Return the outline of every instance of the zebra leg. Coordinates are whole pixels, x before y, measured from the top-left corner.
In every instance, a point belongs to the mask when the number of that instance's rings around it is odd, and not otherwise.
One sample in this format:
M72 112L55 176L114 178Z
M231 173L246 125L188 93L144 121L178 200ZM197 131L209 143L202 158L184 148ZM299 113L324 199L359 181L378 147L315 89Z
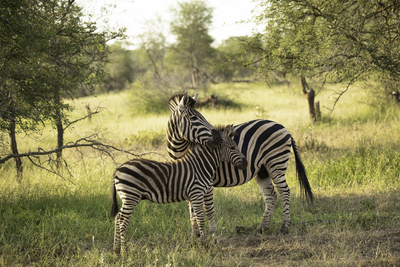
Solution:
M280 231L283 234L288 234L290 223L291 223L290 218L290 190L287 184L285 177L285 175L281 175L273 178L272 179L276 187L279 194L280 199L282 203L283 211L283 220L282 225Z
M214 234L217 232L217 228L216 226L214 210L213 199L213 188L212 185L209 191L208 191L204 197L204 209L207 216L207 218L209 222L209 230L210 234Z
M195 212L194 212L192 204L189 200L188 203L188 204L190 215L190 219L192 230L192 237L200 237L199 229L197 224Z
M115 219L115 226L114 237L113 248L114 252L118 253L120 248L120 241L121 243L120 236L120 217L121 215L119 211Z
M119 213L118 214L116 220L116 225L118 228L116 226L116 231L118 230L119 232L120 233L115 235L114 244L114 249L116 248L120 240L121 249L120 247L120 250L121 254L125 254L126 240L126 234L129 223L129 221L134 209L138 203L140 201L133 198L126 198L122 199L122 206Z
M275 206L276 194L270 177L266 176L265 177L266 172L264 173L259 173L255 179L265 202L265 210L261 221L259 226L255 229L257 233L261 233L269 229L270 224L270 220Z
M199 234L201 238L205 237L205 223L203 209L203 205L204 199L203 197L199 197L190 201L196 218L197 225L199 230Z

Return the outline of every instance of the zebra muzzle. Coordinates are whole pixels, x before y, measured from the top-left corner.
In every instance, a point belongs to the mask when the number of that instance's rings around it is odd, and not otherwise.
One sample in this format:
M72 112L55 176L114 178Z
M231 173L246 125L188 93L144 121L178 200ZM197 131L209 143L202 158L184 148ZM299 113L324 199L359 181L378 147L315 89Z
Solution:
M241 160L241 162L237 167L242 170L245 170L247 168L248 164L248 163L247 159L243 157Z

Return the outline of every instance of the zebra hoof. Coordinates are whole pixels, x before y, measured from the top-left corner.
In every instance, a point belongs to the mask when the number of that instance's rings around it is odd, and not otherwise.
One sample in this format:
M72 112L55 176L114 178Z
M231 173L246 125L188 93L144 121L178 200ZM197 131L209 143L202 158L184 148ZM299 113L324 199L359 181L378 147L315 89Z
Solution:
M283 224L280 229L280 233L284 235L287 235L289 233L289 229L288 226L287 226Z
M256 228L255 233L256 234L261 234L265 233L268 229L269 228Z
M216 237L218 234L218 232L216 231L211 231L213 232L209 232L209 236L212 238Z

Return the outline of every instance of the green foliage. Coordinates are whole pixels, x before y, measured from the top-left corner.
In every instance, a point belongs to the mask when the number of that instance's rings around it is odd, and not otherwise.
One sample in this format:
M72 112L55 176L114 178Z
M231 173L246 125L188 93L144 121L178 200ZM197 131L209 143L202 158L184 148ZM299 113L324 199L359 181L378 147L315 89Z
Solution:
M63 136L68 117L67 113L72 107L64 102L66 98L73 99L79 95L91 93L96 85L102 82L104 77L103 66L107 60L108 48L105 42L123 36L123 29L116 31L98 31L95 22L86 22L82 20L83 14L80 7L73 1L64 0L50 1L32 0L34 1L18 0L1 2L0 7L1 20L0 35L2 48L0 52L0 66L2 70L0 74L0 131L8 133L10 137L11 153L15 155L19 154L15 133L20 130L27 133L37 129L38 125L50 121L56 126L58 136L57 147L63 146ZM22 178L22 164L20 158L15 158L18 175L18 179ZM61 159L61 151L56 158Z
M223 82L229 82L234 79L239 80L243 80L251 78L252 70L249 68L245 68L243 65L252 59L250 54L244 54L241 46L240 45L240 37L231 37L223 42L220 46L217 47L217 54L214 60L215 64L214 68L215 68L214 72L217 77L219 76L222 77Z
M114 91L120 91L125 89L130 86L130 84L134 82L136 78L145 72L146 68L142 66L142 62L140 62L140 55L138 55L138 51L133 51L128 49L124 47L124 43L117 42L110 46L110 51L109 62L105 66L105 71L108 75L105 79L102 89L107 92Z
M68 111L70 107L62 102L63 97L73 98L77 96L79 87L85 88L91 91L95 85L101 82L103 77L102 67L106 59L108 48L105 43L109 40L121 36L123 32L94 32L96 24L91 22L82 22L81 8L73 2L61 0L50 3L41 1L28 1L21 0L12 2L2 2L0 7L2 11L2 26L0 32L2 42L1 61L2 71L1 98L2 108L0 114L2 129L6 131L8 122L15 117L18 128L26 131L34 129L38 123L61 116L55 113L64 110Z
M243 41L247 51L250 51L256 55L253 60L256 68L263 72L269 72L279 69L299 75L311 77L317 76L329 82L346 82L351 85L355 80L366 79L374 73L379 73L397 81L400 67L397 25L399 18L398 11L400 6L398 1L339 1L307 0L295 1L291 0L279 1L266 1L260 0L258 5L262 11L259 15L254 17L254 21L265 26L265 32L258 34Z
M151 79L142 78L142 79L135 82L131 85L135 88L130 91L131 109L134 114L144 114L153 113L158 114L165 113L169 112L168 103L169 98L173 95L177 93L181 93L181 90L176 90L164 87L164 84L155 82Z
M195 88L199 83L201 72L205 71L208 61L214 56L214 50L211 46L213 39L208 32L212 22L212 8L207 7L205 1L190 1L192 2L178 3L178 9L172 9L175 18L171 24L171 33L176 36L177 40L176 44L173 45L173 51L175 60L192 72L192 84Z
M50 84L42 82L52 76L50 75L41 63L44 54L48 47L48 40L50 39L51 33L47 26L47 20L44 14L40 13L41 9L36 12L32 12L31 5L37 5L37 1L30 2L22 0L14 1L1 2L0 8L2 16L0 31L1 47L1 58L0 65L2 70L0 76L2 81L0 87L0 131L6 131L13 124L12 119L24 130L28 130L34 128L41 120L49 117L44 111L49 111L47 104L42 101L43 96L47 97L50 91ZM44 9L49 5L44 5Z

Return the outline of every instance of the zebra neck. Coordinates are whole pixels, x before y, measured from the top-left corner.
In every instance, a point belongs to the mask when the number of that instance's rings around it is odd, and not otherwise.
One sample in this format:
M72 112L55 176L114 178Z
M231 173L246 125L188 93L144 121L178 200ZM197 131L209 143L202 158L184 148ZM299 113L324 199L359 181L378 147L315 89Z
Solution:
M176 126L178 123L176 120L178 119L174 117L174 118L169 120L168 122L167 133L167 150L169 155L171 159L178 159L183 157L187 152L187 150L190 144L190 142L182 138L180 134L177 131Z
M184 158L191 158L196 166L196 172L200 175L207 178L212 179L220 163L221 159L220 150L219 148L211 149L205 146L197 144L192 144L186 154Z
M189 142L185 140L178 140L174 141L168 140L167 145L167 150L170 157L170 158L175 160L183 157L187 154L190 143L191 142Z

